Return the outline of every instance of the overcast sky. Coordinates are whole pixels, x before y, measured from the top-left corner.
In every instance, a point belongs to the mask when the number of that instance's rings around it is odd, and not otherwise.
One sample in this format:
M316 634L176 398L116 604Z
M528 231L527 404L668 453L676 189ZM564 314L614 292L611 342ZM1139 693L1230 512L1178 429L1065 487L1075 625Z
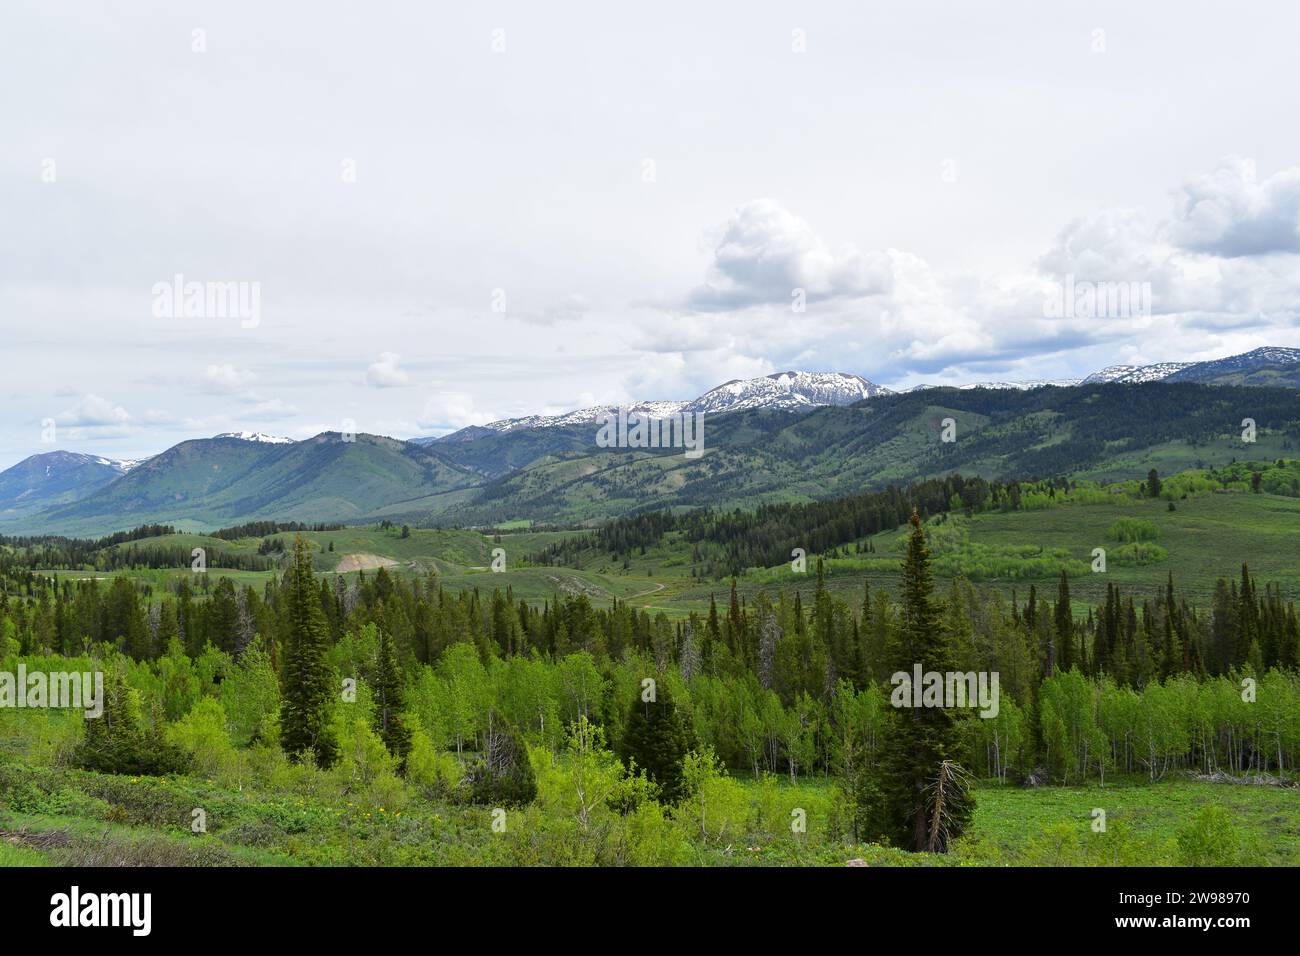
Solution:
M1268 344L1300 346L1300 98L1295 49L1300 10L1294 3L1099 2L699 3L29 3L7 0L0 9L0 396L0 468L52 446L125 458L155 453L183 439L243 428L300 438L353 421L358 430L410 438L510 416L635 399L687 399L729 379L792 369L855 372L886 385L1081 375L1110 364L1212 358ZM1069 275L1077 281L1150 283L1151 316L1048 318L1044 295ZM159 315L158 285L236 281L261 295L257 315Z

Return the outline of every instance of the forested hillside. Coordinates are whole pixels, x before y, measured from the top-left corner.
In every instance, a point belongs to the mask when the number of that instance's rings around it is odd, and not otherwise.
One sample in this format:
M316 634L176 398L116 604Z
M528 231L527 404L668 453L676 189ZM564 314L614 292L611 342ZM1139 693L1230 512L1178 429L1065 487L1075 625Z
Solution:
M325 433L303 442L261 443L226 437L185 442L93 488L71 491L61 482L31 487L31 475L9 475L5 484L16 498L7 501L0 487L0 533L101 536L151 522L197 532L257 520L364 523L386 520L418 527L494 526L517 521L563 524L592 523L649 510L700 508L751 509L767 503L808 502L912 484L952 474L1003 482L1085 477L1113 480L1140 476L1153 466L1164 472L1228 464L1235 459L1293 457L1300 442L1300 391L1171 381L1014 390L938 388L803 411L755 409L705 417L703 456L689 459L678 449L647 450L600 447L590 424L474 433L459 440L423 445L374 436Z

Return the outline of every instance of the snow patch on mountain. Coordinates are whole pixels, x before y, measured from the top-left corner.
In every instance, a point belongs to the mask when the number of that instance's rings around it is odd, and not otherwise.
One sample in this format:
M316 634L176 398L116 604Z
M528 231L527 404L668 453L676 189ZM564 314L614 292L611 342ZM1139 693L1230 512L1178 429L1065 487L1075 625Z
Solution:
M803 410L826 406L842 406L883 395L894 394L894 390L850 373L784 371L756 378L729 381L690 401L640 401L625 406L630 415L663 418L679 413L719 414L752 409ZM1300 349L1264 347L1248 353L1208 362L1163 362L1144 365L1113 365L1082 378L1038 379L1019 381L987 381L949 386L922 383L902 390L912 392L941 387L1030 390L1045 387L1065 387L1106 383L1132 383L1205 380L1234 371L1248 371L1265 366L1300 364ZM595 424L615 406L600 405L556 415L536 415L493 422L485 426L473 426L443 437L413 439L419 444L471 440L491 432L503 433L526 429Z
M808 409L829 405L847 405L863 399L890 393L888 389L854 374L787 371L752 379L730 381L691 401L639 401L621 406L631 415L662 419L680 413L698 413L715 414L759 408L786 410ZM557 415L537 415L491 422L481 428L502 433L524 429L596 424L608 412L620 406L600 405Z
M1082 384L1121 383L1137 383L1161 381L1178 372L1191 367L1198 363L1178 362L1163 362L1142 366L1120 365L1111 366L1091 374L1082 380Z
M259 432L243 431L221 433L213 437L218 439L227 438L260 443L279 444L293 443L293 439L280 436L274 436Z
M686 405L684 410L689 412L720 413L758 408L788 410L795 410L825 406L844 406L891 391L855 374L787 371L752 379L731 381L713 389Z

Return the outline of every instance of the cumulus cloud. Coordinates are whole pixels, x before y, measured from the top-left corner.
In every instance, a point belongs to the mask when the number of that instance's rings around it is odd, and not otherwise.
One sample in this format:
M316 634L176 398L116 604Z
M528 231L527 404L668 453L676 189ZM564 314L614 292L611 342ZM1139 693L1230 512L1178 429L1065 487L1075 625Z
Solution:
M1224 257L1254 256L1280 252L1289 253L1300 252L1300 168L1293 167L1279 171L1262 181L1258 181L1254 161L1235 156L1224 159L1214 171L1189 178L1181 186L1176 214L1170 225L1170 233L1174 241L1183 248Z
M1296 210L1300 207L1300 168L1285 169L1257 184L1249 161L1228 159L1213 173L1187 180L1175 210L1161 218L1141 209L1109 208L1068 223L1021 272L981 276L944 274L919 256L897 250L833 252L810 224L768 198L745 203L716 231L704 284L689 291L677 309L666 309L628 341L650 354L654 369L639 376L644 384L698 381L696 368L713 367L715 385L735 367L761 370L794 367L863 372L897 384L914 383L916 375L946 377L993 369L1035 378L1074 350L1091 349L1104 358L1117 353L1149 350L1151 341L1162 342L1161 358L1199 357L1232 347L1290 343L1300 312L1300 265ZM1149 308L1110 314L1061 314L1048 307L1067 282L1139 284L1149 290ZM801 313L791 307L790 291L807 289L807 308Z
M407 374L399 367L400 355L393 352L384 352L379 355L379 360L369 366L366 375L366 384L376 388L391 388L405 386L409 381Z
M864 253L850 246L837 253L832 251L807 222L771 199L755 199L740 206L719 232L706 281L690 294L690 305L702 311L719 311L763 303L790 303L795 289L802 290L809 301L848 295L861 296L888 292L892 280L889 256L881 253Z

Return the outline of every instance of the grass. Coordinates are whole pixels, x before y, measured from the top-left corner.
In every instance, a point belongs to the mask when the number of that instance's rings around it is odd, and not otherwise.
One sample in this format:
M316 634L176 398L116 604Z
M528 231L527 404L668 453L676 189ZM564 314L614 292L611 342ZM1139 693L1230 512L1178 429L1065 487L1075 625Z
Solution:
M1218 578L1237 578L1244 561L1258 581L1278 585L1287 600L1300 599L1300 569L1295 542L1300 526L1300 498L1235 491L1176 500L1171 512L1166 501L1116 495L1099 502L1072 502L1041 510L981 513L958 521L965 530L965 544L947 564L1023 600L1031 584L1054 595L1060 567L1070 572L1072 597L1080 612L1104 602L1108 583L1147 597L1163 586L1172 571L1179 594L1200 607L1208 607ZM730 581L691 578L692 544L676 533L626 558L588 549L568 568L528 567L525 560L554 543L584 532L519 530L490 535L471 530L400 529L371 526L305 534L318 572L331 573L348 554L392 561L391 573L422 577L435 571L446 588L512 588L517 598L537 605L559 593L587 593L596 604L622 598L645 610L676 618L707 611L711 595L725 601ZM860 602L863 584L892 591L897 584L900 531L874 536L874 553L825 560L828 588L856 605ZM745 572L737 582L741 595L750 600L761 590L784 588L800 591L806 604L815 586L816 555L808 555L807 573L795 574L788 564ZM251 538L228 542L200 535L176 534L118 547L208 548L211 553L256 554L261 539ZM1155 527L1155 558L1144 564L1124 563L1113 529L1120 523L1137 521ZM188 566L179 569L56 572L60 578L111 578L124 574L162 587L193 575ZM209 581L228 576L237 584L261 588L276 571L234 571L210 565ZM487 578L495 547L505 550L507 571ZM1107 549L1106 573L1087 573L1095 548ZM1002 555L994 562L995 574L977 572L989 564L988 555ZM940 586L947 582L944 562L935 563ZM293 534L279 534L287 549L291 550Z
M1177 779L1154 783L1143 780L1123 781L1103 786L1026 788L986 786L979 790L974 826L963 842L962 854L973 862L1000 862L1036 865L1070 865L1092 859L1093 844L1111 843L1110 851L1120 853L1119 862L1140 865L1162 865L1178 863L1177 836L1205 808L1215 806L1227 809L1233 824L1258 865L1300 866L1300 816L1296 815L1297 790L1280 787L1199 782ZM1094 810L1105 811L1106 832L1094 832Z
M1109 557L1105 574L1088 572L1070 578L1072 598L1080 610L1104 603L1107 583L1148 596L1163 587L1172 572L1179 594L1201 607L1209 606L1217 578L1239 578L1241 564L1247 562L1256 580L1279 585L1287 600L1300 599L1300 570L1295 542L1300 526L1300 499L1275 495L1232 492L1177 500L1171 513L1165 500L1121 498L1097 503L1072 503L1038 511L980 513L965 521L971 561L977 549L1064 552L1072 568L1091 567L1093 548L1105 548ZM629 555L627 571L606 552L585 551L577 563L609 580L625 578L664 584L653 596L652 605L674 616L707 610L710 594L725 602L731 580L697 580L690 577L691 544L675 532L642 553ZM864 583L891 591L896 587L901 556L896 547L904 535L901 530L874 536L875 553L825 560L828 589L856 605L860 602ZM806 573L795 573L787 563L769 569L752 569L738 579L738 592L749 600L762 590L799 590L806 606L815 588L816 555L809 555ZM1158 530L1155 542L1166 556L1149 564L1125 565L1115 558L1123 542L1113 539L1111 527L1124 519L1148 522ZM982 582L1002 589L1008 596L1015 589L1022 603L1032 583L1055 599L1059 562L1047 573L985 578ZM935 568L941 587L951 578Z
M69 865L377 865L578 864L600 860L610 849L619 818L609 813L599 834L579 832L567 811L549 800L512 812L507 835L493 833L489 809L430 800L409 787L379 805L373 798L324 786L314 770L278 776L274 785L252 776L236 788L199 777L135 778L10 764L0 766L0 866ZM746 775L728 780L725 797L709 809L706 836L700 837L693 809L661 824L659 846L672 845L671 862L704 865L841 865L856 857L872 865L1169 865L1179 864L1178 836L1206 806L1226 807L1242 849L1241 862L1280 866L1300 866L1300 826L1293 789L1174 780L1150 784L1145 779L1079 787L1027 788L980 783L973 826L948 856L909 854L883 846L846 843L831 830L837 787L828 779L750 778ZM795 834L787 822L796 807L807 813L807 832ZM194 807L204 808L208 832L195 834L189 825ZM1106 811L1106 832L1093 830L1095 809Z

